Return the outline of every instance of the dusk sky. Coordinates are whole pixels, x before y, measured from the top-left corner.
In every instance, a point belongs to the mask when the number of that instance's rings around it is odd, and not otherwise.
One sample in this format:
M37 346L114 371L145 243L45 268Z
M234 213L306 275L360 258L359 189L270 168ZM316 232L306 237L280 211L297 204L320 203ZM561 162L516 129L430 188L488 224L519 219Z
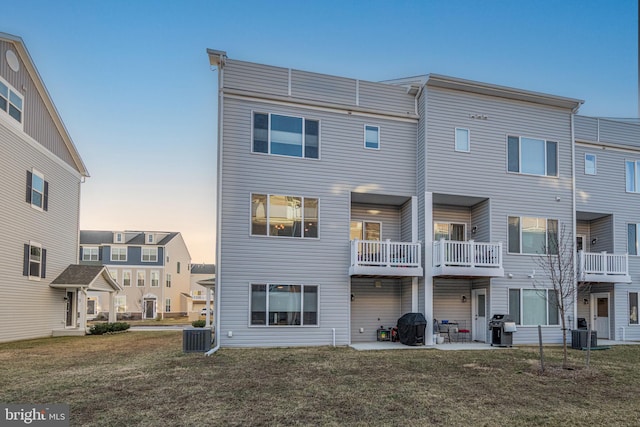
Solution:
M24 0L2 4L0 31L22 37L91 175L82 187L81 229L178 231L183 234L194 263L215 261L215 227L217 75L209 66L206 47L226 51L230 58L373 81L434 73L586 100L579 114L609 117L638 117L638 8L636 0L425 1L155 1L141 0L80 1Z

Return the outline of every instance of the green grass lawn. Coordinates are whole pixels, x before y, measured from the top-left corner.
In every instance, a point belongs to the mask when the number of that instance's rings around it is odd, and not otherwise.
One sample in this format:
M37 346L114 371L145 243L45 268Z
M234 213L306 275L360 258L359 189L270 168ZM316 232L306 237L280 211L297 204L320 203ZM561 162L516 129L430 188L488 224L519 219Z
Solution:
M545 375L539 375L536 347L527 347L490 351L444 351L432 350L360 352L347 348L223 349L211 357L182 353L182 335L178 332L128 332L116 335L54 338L0 344L0 401L7 403L69 403L71 408L71 425L107 426L302 425L391 425L414 426L441 425L481 426L530 425L567 426L586 425L638 425L640 421L640 346L622 346L592 353L590 370L583 369L585 352L570 350L572 370L560 370L561 348L545 347L546 362L550 367Z

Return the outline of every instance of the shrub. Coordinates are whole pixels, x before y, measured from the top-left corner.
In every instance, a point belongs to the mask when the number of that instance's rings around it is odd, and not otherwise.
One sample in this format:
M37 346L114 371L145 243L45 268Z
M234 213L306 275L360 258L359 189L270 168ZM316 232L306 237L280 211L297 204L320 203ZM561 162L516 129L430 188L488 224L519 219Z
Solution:
M204 320L197 320L192 322L192 326L196 328L204 328L206 324L206 321Z
M90 328L89 333L92 335L99 335L117 332L125 331L130 328L130 324L125 322L117 322L111 323L105 322L107 323L97 323Z

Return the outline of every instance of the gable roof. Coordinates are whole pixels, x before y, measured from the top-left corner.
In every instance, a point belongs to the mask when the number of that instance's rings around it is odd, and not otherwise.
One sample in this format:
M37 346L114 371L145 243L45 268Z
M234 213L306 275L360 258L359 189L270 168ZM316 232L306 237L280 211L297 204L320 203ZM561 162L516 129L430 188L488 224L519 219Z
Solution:
M214 275L215 273L215 265L213 264L193 264L191 267L191 274L201 274Z
M151 231L122 231L123 234L131 236L122 243L113 243L113 237L114 231L94 230L80 230L80 245L133 245L156 246L164 246L180 233L178 232L155 232L153 233L167 234L165 237L154 243L146 243L145 238L145 233L149 233ZM122 232L119 229L118 232Z
M33 81L41 98L45 105L74 162L75 169L84 177L88 177L89 173L63 122L41 77L21 37L1 32L0 33L0 39L12 43L15 47L26 68L29 75Z
M68 266L58 277L51 282L50 286L56 288L87 288L91 290L104 291L112 292L122 290L119 284L113 280L106 267L102 266L86 265L80 265L74 264Z

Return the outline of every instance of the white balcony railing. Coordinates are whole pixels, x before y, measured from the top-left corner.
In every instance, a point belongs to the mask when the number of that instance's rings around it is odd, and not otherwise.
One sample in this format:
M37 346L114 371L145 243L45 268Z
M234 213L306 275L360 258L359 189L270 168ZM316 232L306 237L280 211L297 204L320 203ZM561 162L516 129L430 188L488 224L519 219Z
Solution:
M206 299L206 293L204 293L200 294L201 291L191 291L191 294L192 300L197 301L205 301Z
M587 282L611 282L630 283L631 281L628 271L628 254L610 254L606 252L594 253L578 251L578 276L580 281Z
M361 240L351 240L351 260L350 275L379 275L402 276L417 276L422 275L421 258L421 243L394 242L387 240L383 241Z
M434 276L444 275L463 276L499 277L504 275L502 263L502 242L494 243L467 241L453 241L441 239L441 240L433 243L433 258Z

